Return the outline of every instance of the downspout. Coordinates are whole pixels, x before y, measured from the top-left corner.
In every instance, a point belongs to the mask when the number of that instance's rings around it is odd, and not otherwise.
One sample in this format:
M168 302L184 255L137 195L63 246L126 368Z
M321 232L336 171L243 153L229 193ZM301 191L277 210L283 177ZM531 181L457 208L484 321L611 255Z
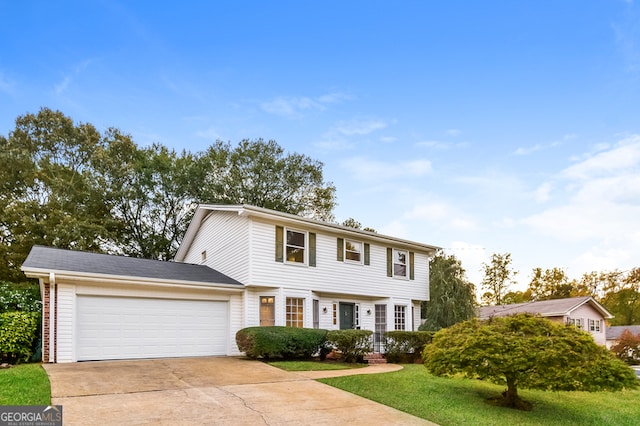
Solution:
M55 362L55 353L56 347L55 343L56 339L56 330L57 328L55 310L56 312L56 294L57 296L56 287L56 278L54 272L49 272L49 298L50 302L49 313L49 358L48 362Z

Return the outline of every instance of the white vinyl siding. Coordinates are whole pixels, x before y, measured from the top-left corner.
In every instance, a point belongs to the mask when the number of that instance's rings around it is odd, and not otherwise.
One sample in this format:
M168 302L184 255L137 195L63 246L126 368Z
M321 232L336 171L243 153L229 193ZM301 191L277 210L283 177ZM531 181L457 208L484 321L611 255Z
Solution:
M75 285L59 284L57 286L57 353L57 362L70 362L74 361L75 353L74 341L73 337L75 333L75 322L74 309L76 301L75 290Z
M274 223L253 219L250 232L252 253L249 273L250 281L244 284L252 286L298 290L306 290L347 295L359 295L367 297L388 297L413 300L428 300L428 259L427 254L415 251L415 280L399 281L386 276L386 245L370 243L370 265L365 267L349 262L336 262L336 239L340 235L328 233L316 232L316 268L306 267L296 267L274 261L275 255L275 238Z

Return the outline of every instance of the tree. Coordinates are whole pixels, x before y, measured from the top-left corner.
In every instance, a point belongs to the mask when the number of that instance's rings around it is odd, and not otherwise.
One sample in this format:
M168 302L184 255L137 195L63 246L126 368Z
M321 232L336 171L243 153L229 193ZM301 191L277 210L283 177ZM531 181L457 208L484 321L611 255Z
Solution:
M640 333L635 335L628 329L624 329L617 343L611 347L611 351L620 359L628 364L637 364L640 360Z
M468 378L487 380L499 384L506 384L507 388L501 397L493 398L499 405L528 410L532 406L518 397L518 388L560 391L585 391L618 390L638 387L638 382L633 371L605 348L596 344L590 335L574 327L527 314L521 314L509 317L498 317L486 322L473 319L436 332L432 344L426 346L423 355L426 368L435 375L450 376L461 374Z
M527 302L532 301L531 293L532 292L528 289L524 291L512 291L508 292L503 296L502 303L506 305L509 304L514 304L523 303Z
M193 173L195 179L202 184L195 198L204 203L221 203L248 204L325 221L332 221L335 203L335 188L332 183L323 181L322 163L300 154L285 154L284 150L275 141L254 140L243 140L233 149L230 144L218 141L205 152L199 156L197 173Z
M606 288L607 292L602 300L602 304L615 316L611 321L611 325L630 325L640 323L640 268L634 268L626 274L618 273L619 279L615 281L611 280Z
M420 330L435 331L472 318L476 315L476 305L474 285L468 281L460 261L453 255L447 255L442 251L438 251L435 256L430 259L429 264L430 270L429 274L430 282L430 300L423 303L422 310L425 314L425 321Z
M541 268L534 268L531 281L529 285L530 294L533 301L567 298L571 297L576 286L574 282L570 281L564 270L560 268L554 267L555 268L542 270Z
M362 224L360 222L353 218L349 218L345 220L344 220L342 224L342 226L350 227L356 229L361 229L365 231L372 232L376 233L377 232L374 228L366 227L362 228Z
M482 301L487 304L500 305L504 303L503 299L510 286L515 283L514 279L518 272L511 269L511 253L500 254L494 253L491 257L490 264L483 263L484 277L481 285L483 289L487 290L482 297Z
M36 114L27 114L16 119L16 128L6 137L0 136L0 258L6 260L0 264L0 279L11 281L22 281L24 277L19 269L31 248L35 244L94 251L100 251L104 242L111 238L115 225L92 168L96 160L95 153L104 148L106 143L98 131L90 124L74 124L72 120L58 111L43 108Z

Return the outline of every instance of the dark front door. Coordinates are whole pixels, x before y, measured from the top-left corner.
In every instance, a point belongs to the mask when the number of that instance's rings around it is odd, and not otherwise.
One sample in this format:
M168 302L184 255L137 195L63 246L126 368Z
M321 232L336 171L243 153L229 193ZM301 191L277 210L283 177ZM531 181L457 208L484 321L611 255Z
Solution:
M351 329L355 328L354 315L354 310L355 304L349 303L339 303L340 321L340 329Z

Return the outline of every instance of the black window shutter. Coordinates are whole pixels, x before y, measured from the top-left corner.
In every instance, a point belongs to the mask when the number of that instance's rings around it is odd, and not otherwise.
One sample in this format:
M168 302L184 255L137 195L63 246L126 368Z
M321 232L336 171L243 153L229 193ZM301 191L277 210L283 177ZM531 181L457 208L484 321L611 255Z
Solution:
M366 243L364 243L364 264L366 265L370 265L370 244Z
M316 234L314 233L309 233L309 266L314 267L316 266Z
M414 252L409 252L409 264L410 276L410 280L414 280L415 279L414 260L415 256Z
M275 236L275 262L284 262L283 248L284 250L284 230L282 226L276 226L275 231L276 231Z
M344 259L344 239L342 238L337 238L337 261L343 261Z
M393 261L392 256L393 258L393 252L392 248L387 248L387 274L388 278L393 276Z

